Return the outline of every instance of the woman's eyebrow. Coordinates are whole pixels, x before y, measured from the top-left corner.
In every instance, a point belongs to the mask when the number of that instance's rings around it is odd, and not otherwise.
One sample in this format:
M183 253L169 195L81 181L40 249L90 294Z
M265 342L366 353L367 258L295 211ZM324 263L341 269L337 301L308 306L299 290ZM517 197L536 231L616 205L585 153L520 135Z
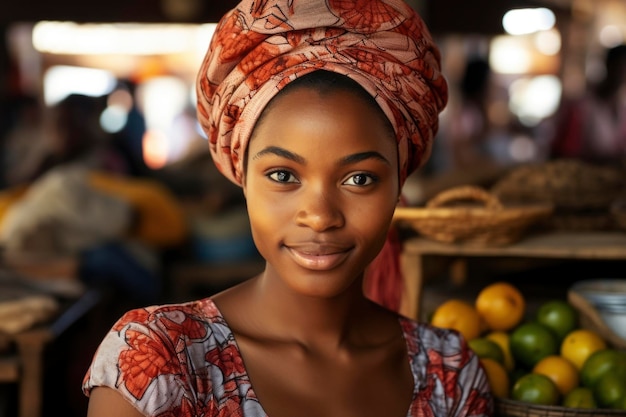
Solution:
M257 159L265 155L270 154L276 155L290 160L303 165L306 164L306 160L301 156L285 149L277 146L268 146L254 155L253 159Z
M381 161L388 165L391 165L390 161L387 160L383 155L378 152L374 151L368 151L366 152L362 152L346 156L340 160L340 165L348 165L360 162L369 159L376 159Z

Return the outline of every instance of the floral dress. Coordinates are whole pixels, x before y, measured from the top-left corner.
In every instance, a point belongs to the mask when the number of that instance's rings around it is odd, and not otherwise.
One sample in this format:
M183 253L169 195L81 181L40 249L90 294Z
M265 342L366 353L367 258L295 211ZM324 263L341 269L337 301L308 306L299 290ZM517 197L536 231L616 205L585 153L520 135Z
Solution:
M94 386L107 386L116 390L146 416L195 416L262 417L267 416L256 396L247 373L232 331L213 301L208 298L187 303L157 306L129 311L112 328L100 345L84 378L83 391L88 396ZM477 358L457 332L430 327L399 316L406 344L415 385L413 397L407 416L433 417L438 416L492 416L493 405L487 380Z

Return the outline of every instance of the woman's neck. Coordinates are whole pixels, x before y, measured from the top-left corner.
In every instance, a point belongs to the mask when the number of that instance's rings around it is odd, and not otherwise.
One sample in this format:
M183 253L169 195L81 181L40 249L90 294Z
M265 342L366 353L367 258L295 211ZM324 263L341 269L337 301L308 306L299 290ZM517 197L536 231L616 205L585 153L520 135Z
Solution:
M256 339L272 342L300 344L305 349L321 351L328 351L375 344L379 342L370 337L377 333L367 330L380 324L383 309L377 306L363 295L362 279L355 280L352 286L336 297L328 298L300 294L285 285L283 281L266 272L221 296L216 297L217 303L234 331Z

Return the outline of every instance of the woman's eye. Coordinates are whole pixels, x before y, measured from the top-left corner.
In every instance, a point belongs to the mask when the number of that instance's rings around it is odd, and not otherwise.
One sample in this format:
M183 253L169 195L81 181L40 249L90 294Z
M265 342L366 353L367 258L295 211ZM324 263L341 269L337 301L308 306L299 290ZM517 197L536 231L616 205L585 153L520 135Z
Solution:
M372 184L374 182L374 178L370 175L361 173L353 175L347 179L347 180L343 183L347 185L364 186Z
M296 183L298 182L295 176L289 172L284 170L280 170L278 171L274 171L268 174L268 177L272 180L276 182L285 183Z

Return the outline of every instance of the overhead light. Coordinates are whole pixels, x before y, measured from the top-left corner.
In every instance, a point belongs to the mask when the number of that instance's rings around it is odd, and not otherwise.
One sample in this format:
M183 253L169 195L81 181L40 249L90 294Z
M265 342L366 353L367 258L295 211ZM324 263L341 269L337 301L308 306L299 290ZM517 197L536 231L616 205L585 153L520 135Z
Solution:
M206 51L216 24L162 24L106 23L102 24L90 23L81 24L74 22L42 21L34 25L32 38L35 49L41 52L59 54L82 55L116 54L143 55L169 54L195 52L199 49Z
M556 24L556 18L554 14L550 9L544 8L527 8L523 9L517 9L509 10L503 17L502 24L505 31L511 35L523 35L551 29Z
M46 104L50 106L55 104L62 100L70 94L78 94L96 97L103 96L110 93L115 88L116 80L115 76L107 70L60 65L49 68L44 75L44 100Z

